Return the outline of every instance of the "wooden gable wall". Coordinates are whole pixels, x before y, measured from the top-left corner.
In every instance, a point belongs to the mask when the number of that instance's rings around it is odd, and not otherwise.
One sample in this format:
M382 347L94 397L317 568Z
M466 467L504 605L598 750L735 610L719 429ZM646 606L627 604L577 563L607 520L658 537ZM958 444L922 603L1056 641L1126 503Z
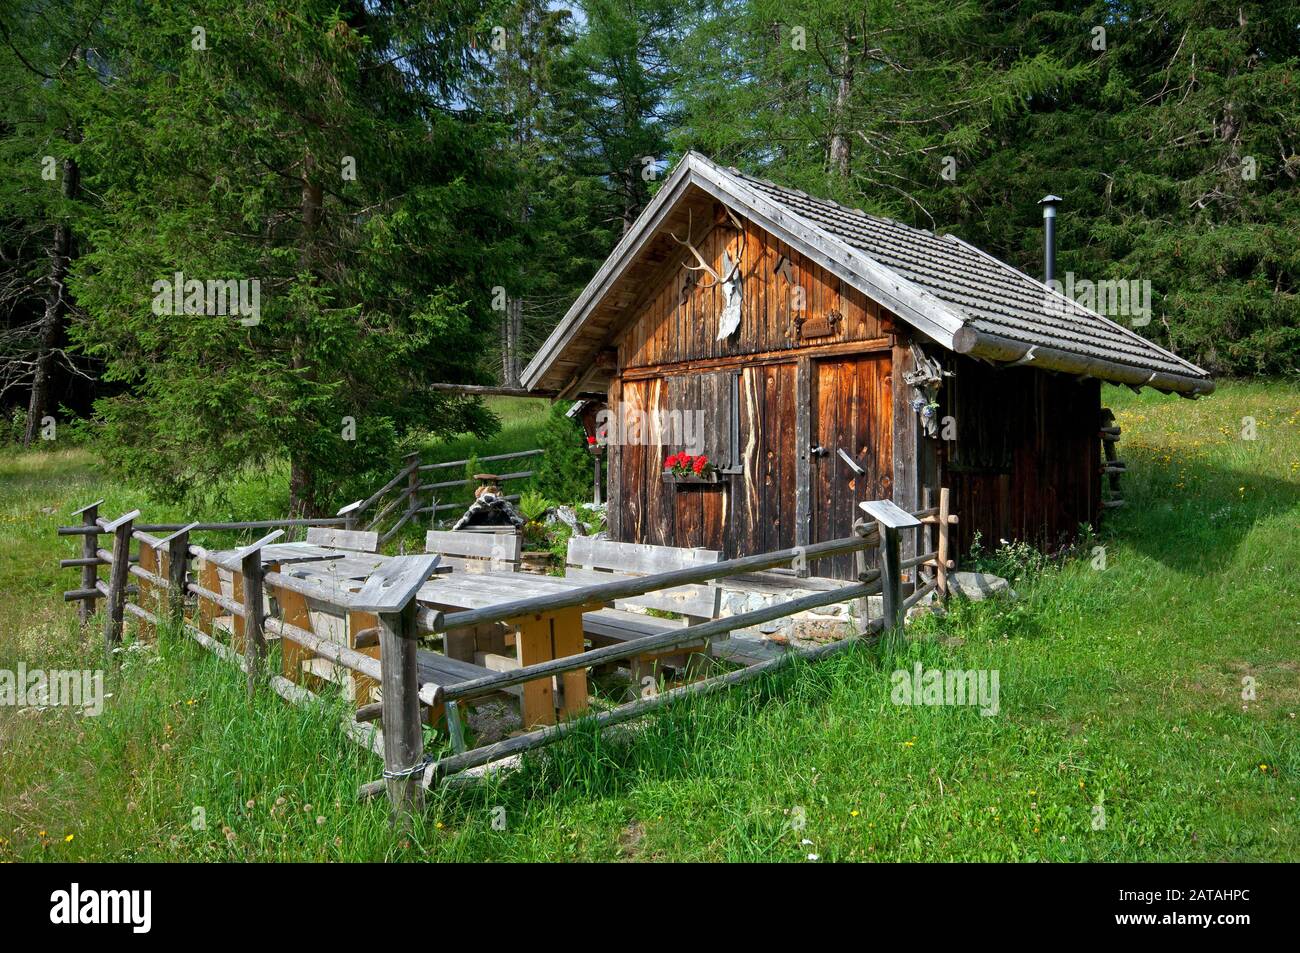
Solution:
M883 347L890 319L879 305L751 222L742 220L746 233L742 261L743 295L741 323L733 338L717 341L718 320L723 304L723 292L706 272L688 272L683 265L695 265L694 257L684 248L671 256L631 309L631 322L616 339L619 368L635 377L637 371L666 370L666 366L691 362L722 362L746 355L793 356L792 352L803 347L869 342ZM698 217L694 218L695 245L716 270L720 270L724 247L734 254L740 246L739 233L729 222L704 228ZM801 339L795 320L802 316L810 322L824 319L833 311L842 316L834 335ZM804 309L798 312L793 287L803 288ZM789 280L776 270L783 259L789 262ZM691 275L698 279L695 286L686 291Z

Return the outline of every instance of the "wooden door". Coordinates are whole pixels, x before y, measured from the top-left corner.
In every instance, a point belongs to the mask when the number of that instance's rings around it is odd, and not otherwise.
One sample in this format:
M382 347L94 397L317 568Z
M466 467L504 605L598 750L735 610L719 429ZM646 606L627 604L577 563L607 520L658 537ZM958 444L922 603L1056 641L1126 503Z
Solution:
M850 536L854 522L863 515L857 504L868 499L891 499L893 458L891 360L887 352L814 361L812 368L811 406L810 497L811 541L818 542ZM853 578L853 557L849 555L814 563L810 568L815 575L844 579ZM874 554L868 562L874 566Z

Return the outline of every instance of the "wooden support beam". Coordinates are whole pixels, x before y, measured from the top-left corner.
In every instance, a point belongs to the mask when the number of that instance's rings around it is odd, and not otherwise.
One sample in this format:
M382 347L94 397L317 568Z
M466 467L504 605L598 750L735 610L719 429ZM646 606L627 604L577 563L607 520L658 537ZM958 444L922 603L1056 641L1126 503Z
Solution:
M278 530L237 551L236 555L240 562L240 579L242 583L242 600L244 609L243 628L244 653L247 676L247 690L250 698L255 694L257 683L261 675L261 666L266 654L265 635L264 574L261 550L263 546L282 535L283 530Z
M404 524L415 516L420 507L419 500L420 484L421 484L419 468L420 464L418 452L407 455L406 461L411 470L408 475L407 508L405 516L399 526Z
M899 529L895 527L882 525L880 555L884 628L886 637L896 641L902 630L902 586Z
M378 620L381 676L385 777L395 827L402 828L408 825L411 813L423 810L423 783L424 763L417 662L418 631L416 594L438 565L440 557L436 553L392 558L370 576L352 599L352 610L376 614Z
M404 827L412 813L423 810L423 745L417 677L417 654L418 634L415 622L415 604L413 600L399 611L379 614L384 742L385 777L393 814L394 827Z
M190 525L163 539L160 545L165 545L167 554L166 560L167 576L169 581L168 602L168 614L172 621L178 624L183 621L185 600L189 574L189 531L195 524Z
M938 537L936 576L936 586L940 597L946 600L949 594L948 576L950 560L950 524L956 520L949 514L950 500L950 489L944 486L939 492Z
M445 705L446 721L453 751L458 754L466 752L466 745L462 721L460 716L459 703L455 701L450 701Z
M344 520L338 517L331 518L289 519L191 524L189 528L207 531L217 531L259 529L279 527L341 526ZM89 527L85 525L67 526L58 527L57 535L62 536L93 535L103 531L102 527ZM137 531L150 532L173 532L185 528L187 524L170 523L166 524L143 524L135 526Z
M812 381L813 371L811 360L806 356L801 356L797 362L796 374L795 441L795 542L797 547L807 547L811 538L811 498L812 458L810 453L812 436ZM810 570L806 562L796 573L801 576L809 576Z
M462 394L468 396L508 396L542 398L553 398L558 396L559 391L541 388L532 390L526 388L491 385L477 385L436 382L426 385L432 390Z
M108 587L108 602L104 633L105 651L109 655L121 640L130 564L129 560L134 518L139 515L139 510L134 510L112 522L99 524L104 531L113 535L112 562Z
M81 590L95 592L97 579L97 547L98 532L83 534L81 550L83 560L96 560L96 562L83 562L81 576ZM104 500L100 500L83 507L78 512L82 517L82 525L97 531L98 507ZM91 595L83 599L79 607L79 620L83 628L88 624L95 611L95 596Z
M141 579L139 601L140 605L148 608L151 613L157 613L159 596L157 589L162 581L159 571L158 562L159 554L150 543L141 540L139 544L139 566L129 566L129 572ZM139 630L141 636L150 639L156 639L156 628L147 620L142 618Z

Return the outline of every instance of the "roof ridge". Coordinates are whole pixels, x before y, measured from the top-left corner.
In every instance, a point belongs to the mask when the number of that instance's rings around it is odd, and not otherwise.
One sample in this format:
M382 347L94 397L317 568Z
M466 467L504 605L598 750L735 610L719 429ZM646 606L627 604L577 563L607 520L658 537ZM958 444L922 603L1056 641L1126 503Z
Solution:
M788 192L821 204L831 206L843 212L874 221L895 226L943 241L949 233L943 234L914 226L891 217L868 212L861 208L845 205L833 199L808 193L799 189L743 171L734 166L727 166L726 171L745 179Z

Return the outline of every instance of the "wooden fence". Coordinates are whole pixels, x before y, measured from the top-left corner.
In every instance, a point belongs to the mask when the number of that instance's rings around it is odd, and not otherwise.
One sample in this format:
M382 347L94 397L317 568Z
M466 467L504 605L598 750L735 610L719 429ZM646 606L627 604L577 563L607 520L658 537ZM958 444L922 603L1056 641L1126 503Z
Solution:
M467 478L422 482L422 474L464 467L470 463L469 459L422 465L418 452L407 455L399 472L367 499L348 505L339 511L347 529L363 528L368 531L376 530L390 518L395 518L391 526L380 534L379 542L381 546L390 540L415 517L425 514L436 516L440 512L464 510L470 502L438 502L440 490L444 496L455 496L454 490L464 488L467 483ZM479 464L522 460L544 454L541 448L523 451L478 457ZM498 484L525 480L535 476L535 470L528 469L496 474ZM505 497L512 502L518 502L518 494Z
M190 542L191 532L268 526L336 525L337 521L289 520L234 524L136 525L137 510L108 521L96 517L97 503L78 511L83 524L59 528L60 535L82 535L82 556L61 564L82 570L82 588L65 593L65 600L82 599L83 620L88 620L96 599L105 599L104 644L110 653L121 640L125 613L139 618L147 634L165 618L210 651L244 671L250 698L263 683L292 704L310 705L318 696L295 679L264 671L268 635L281 641L282 653L298 659L320 658L382 688L381 702L361 706L344 720L345 734L384 760L383 777L360 788L361 798L388 792L397 819L422 806L424 789L458 773L545 745L565 736L586 718L600 727L628 721L678 700L723 690L801 660L819 660L882 632L900 634L906 610L933 591L945 595L950 559L948 491L944 489L938 506L905 515L899 523L859 520L850 537L645 576L629 577L472 610L445 612L417 604L416 593L439 563L437 554L391 557L355 591L280 571L286 556L263 556L263 549L283 533L283 528L237 550L219 554ZM795 565L844 554L859 555L858 581L755 610L448 685L419 682L416 666L417 642L422 635L600 605L665 589ZM865 599L881 593L885 616L866 624L856 636L703 679L573 720L535 730L483 747L467 750L460 708L466 701L593 666L699 643L816 607ZM308 600L331 607L354 627L353 645L339 643L313 630ZM452 754L438 760L425 756L421 712L444 710ZM898 526L919 531L917 556L901 560ZM864 570L861 555L872 548L881 548L880 569ZM229 644L222 641L217 617L230 616ZM222 593L221 569L231 573L232 596ZM110 536L112 549L98 547L99 535ZM905 591L904 576L913 568L911 593ZM108 583L97 579L100 565L108 567ZM937 529L939 545L931 552L927 545Z

